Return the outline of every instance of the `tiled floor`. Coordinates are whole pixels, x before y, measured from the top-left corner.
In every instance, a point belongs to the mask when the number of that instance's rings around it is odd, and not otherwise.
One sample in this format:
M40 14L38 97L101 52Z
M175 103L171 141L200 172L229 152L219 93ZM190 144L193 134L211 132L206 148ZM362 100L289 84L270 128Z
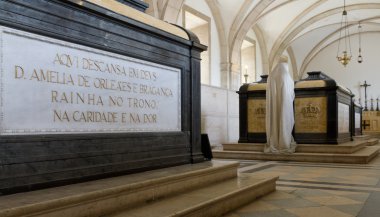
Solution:
M226 217L351 217L355 216L364 217L380 217L380 155L367 165L337 164L303 163L299 162L279 162L241 161L240 173L248 173L257 174L262 176L279 175L280 179L277 183L277 191L239 209L226 215Z

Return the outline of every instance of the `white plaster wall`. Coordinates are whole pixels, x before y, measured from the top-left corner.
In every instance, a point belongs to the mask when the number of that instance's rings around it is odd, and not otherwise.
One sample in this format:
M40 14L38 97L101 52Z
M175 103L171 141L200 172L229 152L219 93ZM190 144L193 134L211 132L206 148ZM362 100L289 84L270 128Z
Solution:
M211 68L210 81L210 85L215 86L221 86L220 67L220 47L217 29L211 12L206 2L202 0L186 0L185 3L188 6L202 13L211 18L211 49L208 50L211 52ZM178 25L182 25L182 18L179 18L177 23ZM179 17L182 17L182 11L181 14Z
M364 59L362 64L357 63L358 49L358 40L357 36L351 37L351 41L353 56L353 60L344 68L336 59L337 43L335 43L325 49L316 56L311 62L307 68L307 71L320 71L324 72L333 78L339 83L348 88L356 95L355 99L361 98L364 104L364 89L359 89L359 84L367 80L372 86L368 88L368 94L369 98L373 97L374 98L380 97L380 57L379 53L380 49L380 33L368 33L362 35L362 55Z
M186 0L184 4L210 17L211 19L211 50L209 47L211 54L211 62L210 85L201 84L201 117L202 133L207 133L209 137L210 142L213 146L217 146L223 143L232 141L233 142L237 142L239 137L239 101L238 94L234 91L229 90L219 87L221 86L220 65L220 48L218 32L211 12L207 4L202 0ZM182 11L177 23L182 26ZM261 59L257 60L261 62Z
M255 34L253 30L249 30L247 34L248 37L256 41L256 81L257 81L261 80L260 75L264 74L263 66L262 61L262 55L259 43Z
M228 132L227 142L237 142L239 138L239 96L235 91L227 90L227 99L228 115L227 119L228 129L227 134Z
M211 77L210 68L210 55L209 50L208 50L201 53L201 60L202 58L201 65L201 83L204 84L210 84L210 75ZM202 44L208 46L209 42L209 27L207 24L203 24L205 25L198 26L195 28L189 30L191 31L198 36L198 38Z
M256 45L256 81L261 80L260 76L264 74L265 73L263 67L262 57L263 59L260 47L258 43Z
M234 20L234 18L238 15L240 8L244 2L246 0L217 0L222 15L224 14L223 20L224 28L226 29L230 29ZM201 1L199 0L191 0L194 1ZM205 0L201 0L203 1Z
M247 83L255 82L256 80L256 72L255 59L255 46L250 46L241 50L241 83L245 83L245 79L244 75L248 72ZM246 68L247 66L247 70Z
M211 12L207 4L202 0L186 0L184 4L210 17L211 19L211 64L210 85L201 84L201 115L202 133L207 133L212 145L219 145L226 142L237 142L239 137L239 101L238 94L234 91L221 88L220 63L220 48L218 32ZM260 79L260 75L263 74L262 57L261 51L256 36L251 29L248 36L256 41L256 81ZM182 11L177 23L182 26Z
M207 85L201 85L201 126L202 133L207 133L209 137L210 142L213 146L217 146L223 143L231 141L236 142L238 141L239 133L239 102L238 95L236 92L222 88L215 87Z

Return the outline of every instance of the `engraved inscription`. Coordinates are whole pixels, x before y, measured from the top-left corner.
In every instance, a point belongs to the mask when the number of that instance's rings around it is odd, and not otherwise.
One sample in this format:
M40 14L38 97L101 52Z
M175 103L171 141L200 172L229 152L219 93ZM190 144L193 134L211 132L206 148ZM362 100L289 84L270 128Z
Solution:
M1 52L1 112L0 135L31 134L115 132L181 131L181 74L179 69L124 56L67 42L20 31L0 26Z
M295 133L327 133L327 101L326 97L309 97L307 98L295 98Z
M248 132L251 133L265 133L266 131L266 100L264 99L249 99L248 102Z

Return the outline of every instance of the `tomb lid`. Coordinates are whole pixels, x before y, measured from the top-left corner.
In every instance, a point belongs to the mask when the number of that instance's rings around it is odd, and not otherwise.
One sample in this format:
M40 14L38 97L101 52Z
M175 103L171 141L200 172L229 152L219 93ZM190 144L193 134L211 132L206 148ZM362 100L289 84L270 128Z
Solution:
M295 88L297 89L318 88L329 88L334 87L339 90L351 96L353 96L352 92L347 88L343 86L338 84L335 80L324 73L320 71L311 71L313 72L308 72L308 77L297 82L296 83Z
M250 91L262 90L266 90L267 84L268 83L253 83L249 84L249 85L247 90Z
M125 4L133 8L142 12L145 12L146 10L149 6L150 5L141 0L115 0L121 3Z
M267 86L267 83L268 75L260 75L261 79L260 81L251 83L246 83L242 85L236 93L240 94L241 93L246 93L252 91L265 91Z
M103 0L69 0L75 3L80 5L84 5L87 3L91 3L116 13L145 24L161 30L177 36L185 39L189 40L188 34L182 29L178 27L158 19L151 16L135 9L117 1Z
M261 80L257 82L252 83L248 85L248 89L246 90L250 91L265 90L266 90L267 84L268 75L261 75Z
M351 90L343 86L344 85L337 84L338 88L342 91L348 93L350 95L355 96L353 95Z
M320 71L311 71L313 72L308 72L308 77L299 81L296 83L295 88L316 88L331 87L335 87L338 85L337 84L334 79L333 79L322 72Z
M261 75L260 78L261 76L261 80L256 83L267 83L268 75Z
M354 101L353 103L355 107L357 107L361 109L363 109L363 108L359 103Z

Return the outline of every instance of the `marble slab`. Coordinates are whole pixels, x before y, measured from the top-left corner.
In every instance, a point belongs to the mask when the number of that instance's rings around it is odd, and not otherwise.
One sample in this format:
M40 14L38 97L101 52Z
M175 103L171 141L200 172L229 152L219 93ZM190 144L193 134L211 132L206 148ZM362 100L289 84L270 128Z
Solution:
M249 99L248 102L248 132L251 133L265 133L266 131L266 100L264 99Z
M96 49L72 43L0 26L1 58L1 108L0 135L54 134L131 132L154 132L181 131L181 73L180 69Z
M350 132L349 128L350 114L350 109L349 105L344 104L339 102L338 105L338 132L341 133L348 133Z
M306 97L304 98L295 98L295 133L327 133L327 97Z

